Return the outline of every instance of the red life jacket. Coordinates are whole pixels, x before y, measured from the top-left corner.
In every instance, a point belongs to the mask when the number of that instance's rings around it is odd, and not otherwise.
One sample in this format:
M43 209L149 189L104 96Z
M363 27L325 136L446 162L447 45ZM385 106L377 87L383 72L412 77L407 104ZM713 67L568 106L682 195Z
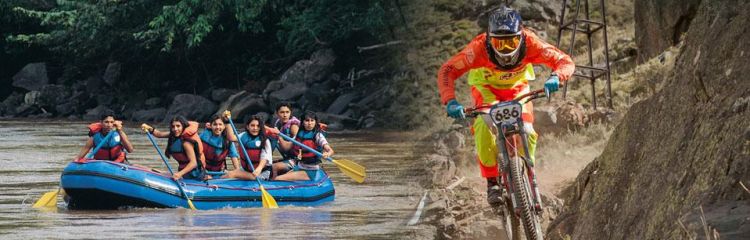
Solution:
M107 160L114 161L120 163L124 162L126 159L126 154L122 146L118 140L118 144L115 146L107 146L108 143L104 143L100 149L94 154L94 159L101 160ZM105 135L101 133L103 128L102 123L96 122L98 123L93 123L88 126L89 130L89 136L94 139L94 146L98 145L95 135L100 134L99 141L104 140Z
M319 131L307 131L302 129L298 132L296 140L306 146L316 150L319 152L322 150L322 146L317 146L315 139ZM316 154L301 147L297 146L295 148L295 152L301 152L301 162L308 164L316 164L321 162L321 159Z
M193 146L197 160L198 166L200 168L205 168L206 164L203 148L202 142L199 136L196 134L198 129L199 123L193 121L189 121L188 127L184 129L182 135L178 138L182 141L186 141L194 145ZM171 146L167 146L165 153L167 157L171 156L179 163L178 171L184 169L190 161L186 154L185 154L184 150L180 145L181 152L171 152ZM178 141L176 141L171 144L174 144Z
M225 168L226 158L229 153L229 145L221 151L221 153L217 155L216 152L217 147L213 146L206 141L202 141L204 151L204 155L206 160L206 169L210 171L223 171Z
M245 136L250 140L242 142L253 165L253 168L257 169L260 162L261 153L265 143L261 139L260 135L253 137L248 135L250 134L244 133L246 134L241 136ZM247 163L247 160L238 145L238 153L239 153L242 167L245 171L252 172ZM260 144L256 144L256 142L260 142ZM238 139L241 141L243 139Z

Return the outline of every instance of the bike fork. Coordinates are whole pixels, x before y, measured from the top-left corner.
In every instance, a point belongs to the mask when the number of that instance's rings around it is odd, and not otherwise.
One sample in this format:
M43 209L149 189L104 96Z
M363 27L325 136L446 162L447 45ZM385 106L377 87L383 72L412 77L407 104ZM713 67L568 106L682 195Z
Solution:
M515 216L519 216L518 207L518 203L516 197L517 191L514 187L510 180L508 175L511 170L510 165L507 161L510 161L510 157L507 148L505 144L507 139L504 133L505 133L504 129L500 125L496 125L498 131L496 144L500 148L499 153L498 160L500 160L498 166L503 174L504 186L508 191L508 195L511 201Z
M524 158L527 168L528 172L528 176L531 181L532 186L534 195L534 199L535 207L537 211L541 211L543 206L534 168L534 162L532 162L528 146L528 142L526 141L528 138L528 134L526 133L522 122L520 122L519 125L521 140L525 154L526 158Z

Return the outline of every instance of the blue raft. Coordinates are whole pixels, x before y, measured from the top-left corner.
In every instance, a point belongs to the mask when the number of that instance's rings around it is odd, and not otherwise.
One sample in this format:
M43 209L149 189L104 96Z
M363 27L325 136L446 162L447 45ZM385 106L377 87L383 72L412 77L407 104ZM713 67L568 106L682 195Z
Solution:
M83 162L72 162L64 169L61 179L61 185L66 194L65 199L70 209L115 209L123 207L155 207L166 208L187 207L187 202L179 191L177 185L168 175L156 173L151 170L109 161L92 160ZM184 188L197 209L214 209L230 207L237 208L262 207L261 192L257 182L234 179L219 179L204 181L183 178ZM279 205L313 206L334 200L335 191L332 182L326 173L321 170L311 181L263 181L263 186L275 199Z

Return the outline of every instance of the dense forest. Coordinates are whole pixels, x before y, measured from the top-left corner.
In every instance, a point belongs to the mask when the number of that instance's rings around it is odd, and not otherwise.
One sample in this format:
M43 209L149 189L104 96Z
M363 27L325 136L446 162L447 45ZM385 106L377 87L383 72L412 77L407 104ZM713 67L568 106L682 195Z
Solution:
M43 117L79 116L97 106L124 111L129 115L135 110L169 106L175 96L182 93L204 96L210 99L214 89L229 89L231 94L240 90L261 95L269 104L267 84L280 78L295 63L325 49L334 61L321 79L325 86L317 88L334 92L322 101L308 101L322 106L309 107L299 103L301 109L325 110L338 96L354 88L356 76L372 76L374 82L396 73L392 47L377 47L382 43L397 42L405 21L399 1L349 1L337 0L291 1L268 0L254 1L221 0L217 1L182 0L164 1L132 0L91 0L87 1L43 0L27 1L9 0L0 2L0 66L0 99L6 99L0 109L0 116L27 117L43 111ZM18 109L28 91L13 84L15 75L28 63L44 62L49 84L58 87L41 89L40 101L32 101L34 107ZM59 102L44 101L45 91L65 89L66 96L52 97L74 102L72 109L55 109ZM213 103L220 104L227 97L218 97ZM157 101L145 101L154 97L162 97ZM287 100L301 100L298 95Z

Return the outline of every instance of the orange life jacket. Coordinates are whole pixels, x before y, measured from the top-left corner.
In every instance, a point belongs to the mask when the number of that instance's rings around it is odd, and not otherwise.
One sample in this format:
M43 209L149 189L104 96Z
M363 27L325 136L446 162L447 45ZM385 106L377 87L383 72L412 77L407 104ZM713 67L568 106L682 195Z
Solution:
M105 143L102 146L94 155L94 159L99 160L108 160L117 162L121 163L126 160L126 153L123 149L120 139L119 133L114 132L112 137ZM103 128L103 124L99 122L91 123L88 127L89 131L89 135L93 140L94 146L97 146L100 142L104 140L105 136L102 132Z

